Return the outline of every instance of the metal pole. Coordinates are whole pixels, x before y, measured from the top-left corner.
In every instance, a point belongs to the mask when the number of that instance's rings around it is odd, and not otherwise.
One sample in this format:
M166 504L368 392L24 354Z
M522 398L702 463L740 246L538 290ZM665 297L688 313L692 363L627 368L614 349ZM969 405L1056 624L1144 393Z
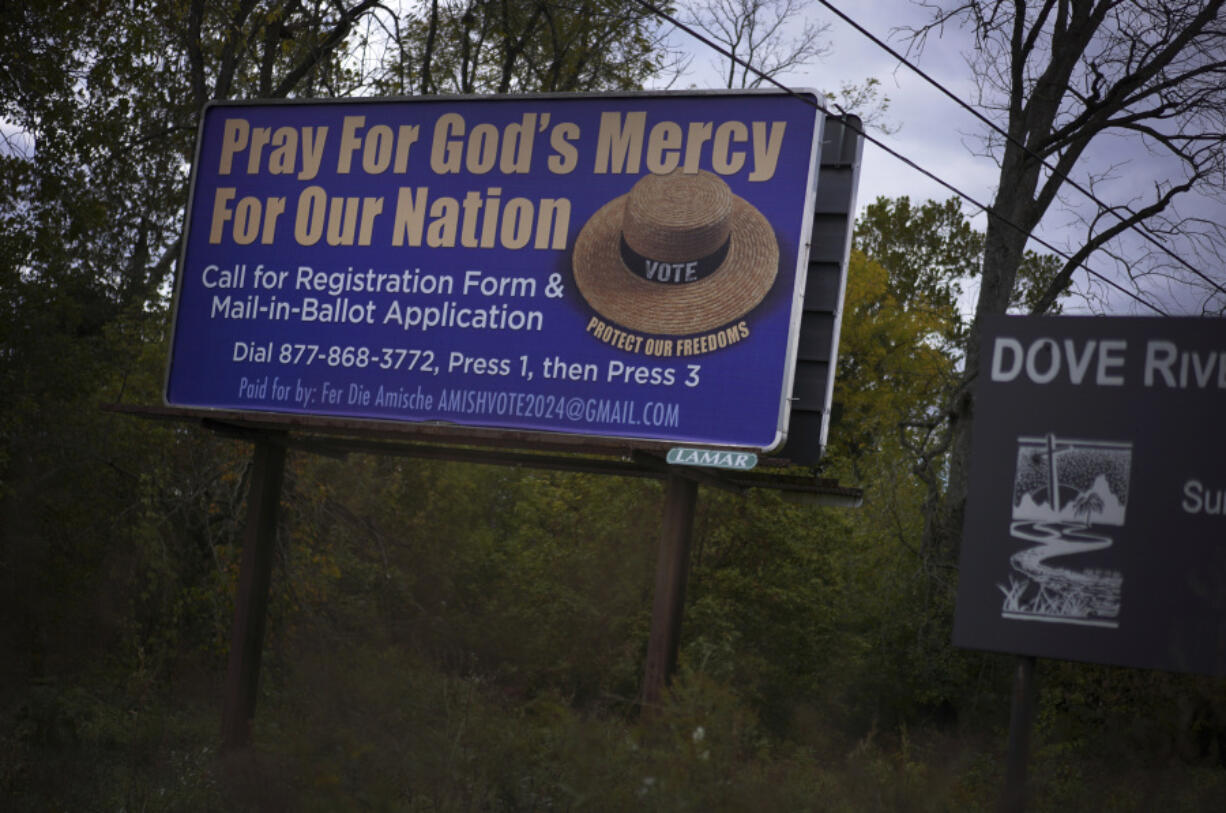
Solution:
M283 433L270 433L261 436L255 443L243 544L243 554L235 603L235 610L223 704L222 751L249 746L256 703L274 545L286 453Z
M1006 773L1005 786L1000 808L1005 813L1021 813L1026 807L1026 787L1030 737L1034 719L1037 693L1034 678L1036 660L1035 656L1018 656L1016 660L1011 705L1010 723L1006 761Z
M641 697L642 708L647 711L656 706L676 667L690 555L691 543L698 487L696 481L671 473L666 480L666 496L661 533L652 618Z

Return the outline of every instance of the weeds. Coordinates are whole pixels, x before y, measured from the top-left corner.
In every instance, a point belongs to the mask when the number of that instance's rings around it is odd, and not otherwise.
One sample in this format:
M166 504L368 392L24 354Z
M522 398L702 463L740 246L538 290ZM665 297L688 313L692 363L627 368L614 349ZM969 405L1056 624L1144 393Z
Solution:
M696 671L681 674L655 713L641 719L618 711L585 711L557 692L509 698L497 684L479 675L453 675L399 650L353 647L330 655L297 651L285 687L264 695L253 748L222 756L216 750L218 707L153 696L138 708L123 708L124 698L47 687L10 710L0 737L0 799L5 810L295 810L513 811L517 810L660 811L904 811L991 810L1000 791L1003 738L997 734L872 727L854 740L828 723L822 751L771 734L730 686ZM1177 764L1136 769L1097 754L1092 740L1064 738L1047 724L1041 726L1030 769L1036 809L1144 810L1160 798L1169 811L1206 809L1226 791L1226 770Z

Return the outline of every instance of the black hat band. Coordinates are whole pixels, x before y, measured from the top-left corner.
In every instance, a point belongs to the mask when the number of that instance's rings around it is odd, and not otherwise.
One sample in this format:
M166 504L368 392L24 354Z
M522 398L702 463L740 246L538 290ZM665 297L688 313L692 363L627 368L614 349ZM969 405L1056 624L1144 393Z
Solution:
M684 284L696 282L712 274L722 265L729 251L731 237L712 253L695 260L683 262L675 262L656 260L640 255L629 246L623 234L620 238L620 250L623 263L634 274L650 282L668 285Z

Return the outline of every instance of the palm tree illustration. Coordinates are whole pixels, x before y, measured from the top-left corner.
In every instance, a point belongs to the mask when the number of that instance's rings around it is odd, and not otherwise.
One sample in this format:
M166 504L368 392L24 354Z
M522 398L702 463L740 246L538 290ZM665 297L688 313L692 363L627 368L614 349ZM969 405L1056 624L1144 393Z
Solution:
M1091 523L1091 518L1094 513L1100 513L1104 511L1105 507L1102 497L1095 492L1091 491L1082 494L1077 497L1073 505L1075 517L1085 514L1085 527L1089 527Z

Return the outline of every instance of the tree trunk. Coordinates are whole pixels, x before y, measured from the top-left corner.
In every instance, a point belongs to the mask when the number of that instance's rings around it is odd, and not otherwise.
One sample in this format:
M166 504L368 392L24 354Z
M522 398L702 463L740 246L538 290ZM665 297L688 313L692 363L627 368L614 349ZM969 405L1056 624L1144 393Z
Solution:
M1026 234L1017 227L1028 230L1032 224L1022 222L1022 213L1015 201L1027 199L1027 191L1033 193L1038 174L1023 165L1015 164L1021 177L1002 182L1001 190L1018 190L1021 195L1001 193L989 217L977 305L965 346L965 363L962 388L953 396L948 415L950 423L950 454L948 480L945 498L937 516L925 525L930 538L925 539L925 549L956 563L958 559L967 496L970 480L971 439L974 414L974 389L981 358L981 321L984 316L1002 314L1007 311L1026 243ZM1003 218L995 214L1002 211L1007 213Z

